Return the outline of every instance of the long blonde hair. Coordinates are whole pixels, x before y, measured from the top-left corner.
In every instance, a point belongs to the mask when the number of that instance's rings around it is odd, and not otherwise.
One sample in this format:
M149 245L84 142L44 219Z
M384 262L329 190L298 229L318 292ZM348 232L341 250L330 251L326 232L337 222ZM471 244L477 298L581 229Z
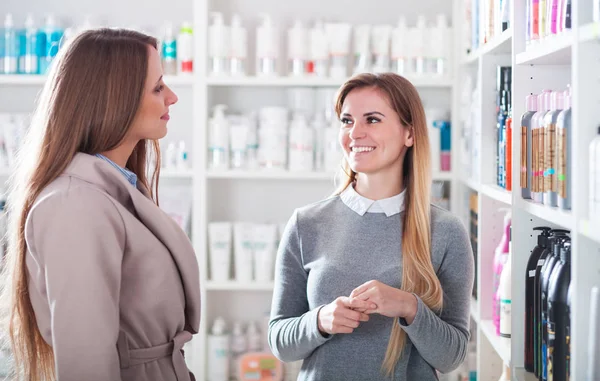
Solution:
M405 207L402 223L402 290L418 295L428 307L440 312L443 304L443 289L432 265L431 253L430 204L431 180L430 148L425 114L418 92L408 80L396 74L386 73L377 75L371 74L360 74L347 81L339 90L335 106L336 113L339 117L346 97L352 90L364 88L376 88L385 95L398 116L403 126L412 129L414 144L406 152L401 175L406 188ZM406 340L406 334L396 322L393 326L382 368L389 377L393 374L395 367L403 352ZM358 178L344 159L342 171L342 182L336 193L341 193Z
M42 338L29 295L26 261L25 221L35 201L43 190L65 170L77 152L96 154L114 149L124 141L139 108L145 85L149 58L148 47L158 47L155 38L133 31L113 29L98 29L84 32L76 37L59 51L40 97L13 176L8 199L8 248L2 276L2 301L3 323L7 324L17 378L34 381L55 379L53 348ZM141 140L135 147L125 167L137 174L139 183L156 199L160 161L158 142ZM153 149L156 161L151 180L146 176L148 147Z

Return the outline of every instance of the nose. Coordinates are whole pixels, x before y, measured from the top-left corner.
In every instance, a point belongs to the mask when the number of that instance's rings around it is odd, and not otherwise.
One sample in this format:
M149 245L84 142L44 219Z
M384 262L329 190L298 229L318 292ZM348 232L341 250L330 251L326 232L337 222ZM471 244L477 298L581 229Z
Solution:
M366 137L366 132L361 122L355 121L353 126L350 130L349 133L349 137L353 140L355 140Z
M169 106L175 104L178 100L178 98L176 94L169 88L168 89L168 94L166 98L166 102L167 106Z

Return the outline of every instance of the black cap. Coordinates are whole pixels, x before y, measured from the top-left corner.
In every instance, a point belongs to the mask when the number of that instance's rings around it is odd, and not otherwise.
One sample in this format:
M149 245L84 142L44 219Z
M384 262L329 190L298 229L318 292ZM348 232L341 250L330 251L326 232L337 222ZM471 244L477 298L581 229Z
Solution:
M533 230L536 231L541 231L541 232L538 236L538 246L540 247L544 247L544 248L548 246L548 237L550 237L550 231L553 230L549 227L534 227Z
M561 261L566 263L570 262L571 246L571 242L569 241L565 241L562 245L561 249L560 250L560 259Z

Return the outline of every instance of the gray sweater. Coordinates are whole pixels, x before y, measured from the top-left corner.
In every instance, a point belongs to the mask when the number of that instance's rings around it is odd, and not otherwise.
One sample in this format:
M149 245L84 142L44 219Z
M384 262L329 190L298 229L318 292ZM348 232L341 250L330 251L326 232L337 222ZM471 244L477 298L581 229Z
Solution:
M403 319L394 319L375 314L350 334L338 334L325 337L318 331L317 316L319 308L340 296L349 296L353 289L370 280L377 280L399 289L401 284L401 217L404 212L387 217L385 213L367 213L361 216L348 207L338 196L296 210L287 225L277 255L275 283L268 337L271 350L281 360L287 362L304 359L299 380L362 380L387 380L381 369L393 322L399 322L409 339L395 370L393 381L420 381L437 380L436 370L448 372L458 367L466 356L469 333L470 298L473 282L473 256L466 230L458 218L438 207L431 206L432 262L444 291L444 306L440 314L433 313L418 297L418 311L412 324L405 325Z

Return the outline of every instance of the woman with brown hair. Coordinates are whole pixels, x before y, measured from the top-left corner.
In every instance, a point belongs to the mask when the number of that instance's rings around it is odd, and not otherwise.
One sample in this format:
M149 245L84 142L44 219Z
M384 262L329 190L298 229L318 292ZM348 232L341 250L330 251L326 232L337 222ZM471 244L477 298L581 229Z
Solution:
M186 367L182 347L198 330L200 313L199 278L195 254L187 236L169 216L158 208L156 196L160 163L158 140L166 135L170 106L177 102L177 96L164 84L156 39L129 30L99 29L84 32L75 38L59 53L40 98L15 174L9 200L9 247L7 255L3 307L9 306L8 322L17 379L74 381L119 380L157 380L188 381L193 378ZM153 175L147 179L148 150L154 151Z
M333 197L296 210L287 225L278 252L269 337L270 348L283 361L304 360L299 380L371 380L420 381L437 380L437 371L448 372L458 367L465 357L469 338L469 306L473 280L473 258L466 230L456 216L430 204L431 173L429 140L423 108L418 92L410 82L395 74L361 74L347 81L338 92L336 111L341 123L339 138L344 154L344 182Z

